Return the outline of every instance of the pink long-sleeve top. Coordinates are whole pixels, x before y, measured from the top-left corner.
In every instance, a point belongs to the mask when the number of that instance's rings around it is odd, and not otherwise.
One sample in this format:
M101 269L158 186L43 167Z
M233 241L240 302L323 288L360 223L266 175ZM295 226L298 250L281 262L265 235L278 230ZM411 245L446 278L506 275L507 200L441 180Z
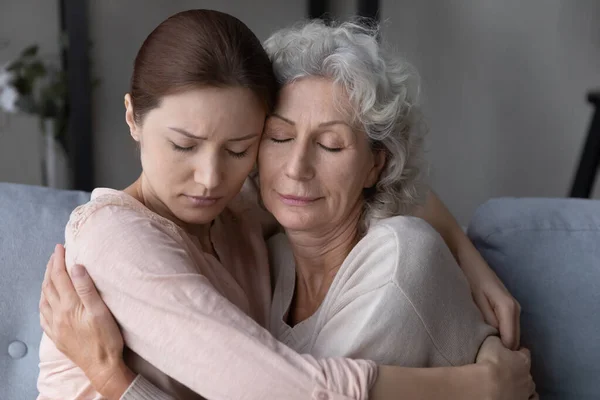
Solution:
M370 361L339 358L317 359L309 355L300 355L276 340L264 327L268 322L271 297L267 253L260 226L249 213L227 208L214 222L209 233L217 257L203 252L196 239L172 222L152 212L132 197L123 192L109 189L95 189L90 202L74 210L66 229L67 268L77 264L85 265L104 300L120 325L127 346L126 361L135 372L142 374L161 389L181 400L199 398L198 393L211 400L272 399L365 399L376 378L376 365ZM82 371L57 349L51 340L44 334L40 347L39 399L102 399Z

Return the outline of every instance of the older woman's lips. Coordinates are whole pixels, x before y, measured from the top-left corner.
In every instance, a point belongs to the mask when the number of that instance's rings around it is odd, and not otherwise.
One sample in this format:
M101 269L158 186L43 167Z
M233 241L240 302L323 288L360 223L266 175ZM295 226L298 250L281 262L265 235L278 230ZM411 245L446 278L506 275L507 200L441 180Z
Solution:
M289 195L285 195L279 194L280 197L282 202L287 205L297 206L301 206L308 205L315 202L315 201L320 199L320 197L302 197Z
M213 205L218 202L221 198L222 197L211 197L193 196L185 195L186 198L190 201L193 206L202 207L212 206Z

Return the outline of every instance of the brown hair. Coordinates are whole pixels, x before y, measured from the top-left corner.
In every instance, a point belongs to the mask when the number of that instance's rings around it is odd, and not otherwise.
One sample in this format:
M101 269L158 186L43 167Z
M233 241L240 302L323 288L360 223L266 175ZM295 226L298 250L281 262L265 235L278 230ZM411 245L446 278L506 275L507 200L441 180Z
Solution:
M224 87L239 86L249 88L264 104L268 112L274 105L277 89L277 84L269 58L257 37L246 25L233 16L213 10L189 10L174 15L163 22L147 37L136 56L130 90L136 122L140 123L150 110L159 106L161 97L194 87Z

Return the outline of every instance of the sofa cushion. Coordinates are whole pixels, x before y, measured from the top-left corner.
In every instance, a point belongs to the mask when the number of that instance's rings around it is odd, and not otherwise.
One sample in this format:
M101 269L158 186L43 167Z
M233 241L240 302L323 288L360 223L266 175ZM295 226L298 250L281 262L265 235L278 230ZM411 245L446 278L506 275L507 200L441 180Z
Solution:
M573 199L496 199L487 202L478 209L469 227L469 235L481 253L522 306L521 325L521 343L532 351L532 373L542 400L587 400L600 399L600 201Z
M64 243L64 228L71 212L75 207L89 200L89 194L84 192L62 191L23 185L0 183L0 317L2 321L0 325L0 399L5 400L35 399L37 395L36 384L38 372L39 354L39 344L42 332L39 323L38 305L45 266L56 243Z

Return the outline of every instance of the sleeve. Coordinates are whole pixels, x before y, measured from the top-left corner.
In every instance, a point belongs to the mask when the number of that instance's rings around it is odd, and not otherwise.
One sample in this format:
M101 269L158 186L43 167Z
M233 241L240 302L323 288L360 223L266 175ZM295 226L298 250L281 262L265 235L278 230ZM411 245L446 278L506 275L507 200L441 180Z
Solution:
M451 253L439 235L424 221L414 218L401 217L393 223L379 229L369 244L353 254L353 259L349 268L355 271L354 276L346 282L332 308L333 312L316 337L313 354L317 356L335 356L371 359L380 364L390 364L409 367L433 367L472 364L480 347L486 337L495 333L494 329L485 323L471 296L468 284ZM379 284L370 286L363 284L370 281L369 275Z
M67 266L78 263L86 266L104 300L120 325L125 341L129 348L169 376L205 397L216 400L282 398L295 400L326 397L332 399L366 399L370 388L375 381L377 368L372 361L341 359L328 359L318 360L309 355L299 355L279 342L253 320L217 292L206 277L200 274L192 259L173 235L164 226L134 211L117 206L106 206L96 211L80 224L70 243L67 236Z
M398 244L398 259L401 260L394 276L394 283L413 306L434 346L450 365L463 365L473 363L484 340L489 336L498 334L496 330L484 321L483 316L473 300L469 284L456 260L440 234L424 220L417 218L407 218L403 223L389 227L392 231Z
M163 392L142 376L142 375L138 375L131 384L126 391L121 397L120 400L175 400L174 398L167 394Z

